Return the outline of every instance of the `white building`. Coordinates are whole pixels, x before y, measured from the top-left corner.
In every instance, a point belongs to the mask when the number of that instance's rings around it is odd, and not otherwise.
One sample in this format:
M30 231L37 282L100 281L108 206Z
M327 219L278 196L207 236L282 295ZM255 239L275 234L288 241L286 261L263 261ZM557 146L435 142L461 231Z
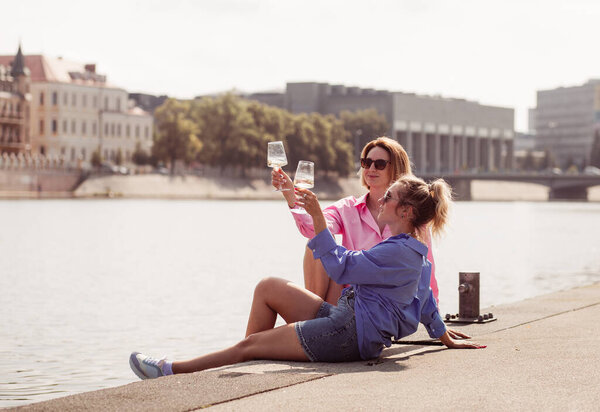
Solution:
M51 58L40 55L25 56L25 65L31 71L31 152L44 154L50 157L61 158L68 163L89 166L92 155L95 151L99 150L104 160L115 162L119 155L124 163L130 162L137 146L149 153L152 148L153 116L130 104L126 90L110 84L106 80L106 76L96 73L94 64L84 64L68 61L61 58ZM0 55L0 62L7 57Z

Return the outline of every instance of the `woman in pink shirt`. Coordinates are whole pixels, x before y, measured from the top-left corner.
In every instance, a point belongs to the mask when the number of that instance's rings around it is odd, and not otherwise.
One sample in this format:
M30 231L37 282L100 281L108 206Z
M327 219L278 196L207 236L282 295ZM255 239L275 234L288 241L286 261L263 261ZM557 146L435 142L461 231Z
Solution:
M391 183L403 175L412 173L409 157L403 147L395 140L385 137L380 137L366 144L361 153L361 183L368 189L368 193L358 198L351 196L342 199L323 210L330 233L342 235L342 244L345 248L353 250L366 250L386 239L391 235L389 228L385 225L377 222L378 202L383 196ZM306 248L303 264L305 287L326 301L335 305L340 296L343 286L336 283L328 277L320 260L314 258L311 250ZM275 187L283 187L290 190L282 192L291 209L296 208L292 179L279 169L273 169L272 182ZM301 234L310 239L315 237L311 215L292 213ZM435 276L435 267L432 253L430 232L420 234L428 248L428 260L432 263L431 286L436 302L438 299L438 288Z

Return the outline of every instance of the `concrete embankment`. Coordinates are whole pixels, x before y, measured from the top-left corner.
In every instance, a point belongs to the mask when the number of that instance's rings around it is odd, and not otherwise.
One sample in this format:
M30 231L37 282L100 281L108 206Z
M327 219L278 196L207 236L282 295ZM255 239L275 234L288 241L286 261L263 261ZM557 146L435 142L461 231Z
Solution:
M12 198L16 199L29 198L145 198L168 199L237 199L258 200L281 199L281 194L273 191L269 180L265 178L255 178L207 177L191 175L174 177L156 174L126 176L116 175L89 177L73 191L58 191L49 187L41 187L42 190L22 188L8 190L0 183L0 198ZM487 201L548 201L549 189L543 186L528 183L493 181L473 181L471 188L472 200ZM358 196L365 193L365 189L361 186L358 178L345 178L335 180L317 179L315 190L321 200L335 200L348 195ZM600 201L600 187L593 187L588 190L588 201Z
M213 199L281 199L281 194L273 191L268 179L248 179L217 177L179 176L172 177L154 174L149 175L93 177L86 180L74 193L74 197L99 197L103 196L133 198L190 198ZM472 183L472 194L473 200L491 200L544 201L548 200L548 188L530 183L476 181ZM315 191L321 199L335 200L348 195L353 195L357 196L365 193L365 189L361 186L358 178L346 178L337 180L317 179ZM589 189L589 201L600 201L600 187Z
M395 345L385 350L379 360L339 364L280 362L259 361L186 375L171 376L149 381L137 381L132 372L132 384L71 396L16 408L20 410L192 410L209 407L218 410L432 410L456 409L467 410L573 410L596 411L600 402L600 348L597 335L597 320L600 316L600 283L546 295L515 303L488 308L484 312L493 312L498 320L491 323L452 327L472 335L475 340L489 346L481 350L450 350L438 345L409 344ZM414 342L427 337L422 329L409 338Z

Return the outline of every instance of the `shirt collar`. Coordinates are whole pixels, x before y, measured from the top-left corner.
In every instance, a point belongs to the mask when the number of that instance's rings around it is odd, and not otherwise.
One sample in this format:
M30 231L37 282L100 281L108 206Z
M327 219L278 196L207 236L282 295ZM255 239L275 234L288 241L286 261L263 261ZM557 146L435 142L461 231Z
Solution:
M405 243L408 247L412 249L421 255L427 258L428 250L427 246L422 243L416 239L404 233L394 236L400 239L406 239Z
M357 199L354 206L357 208L361 206L366 206L366 200L368 193L367 193Z

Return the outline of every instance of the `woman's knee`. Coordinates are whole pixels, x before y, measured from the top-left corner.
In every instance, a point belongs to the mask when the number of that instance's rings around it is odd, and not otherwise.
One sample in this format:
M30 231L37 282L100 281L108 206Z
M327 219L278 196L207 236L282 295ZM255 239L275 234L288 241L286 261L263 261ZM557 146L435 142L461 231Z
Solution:
M242 362L255 359L256 357L256 349L258 342L257 334L251 334L238 343L234 346L234 351L235 355L238 359L238 362Z
M282 283L287 282L281 278L273 277L265 277L259 281L255 288L254 295L257 296L265 296L272 293L280 287Z

